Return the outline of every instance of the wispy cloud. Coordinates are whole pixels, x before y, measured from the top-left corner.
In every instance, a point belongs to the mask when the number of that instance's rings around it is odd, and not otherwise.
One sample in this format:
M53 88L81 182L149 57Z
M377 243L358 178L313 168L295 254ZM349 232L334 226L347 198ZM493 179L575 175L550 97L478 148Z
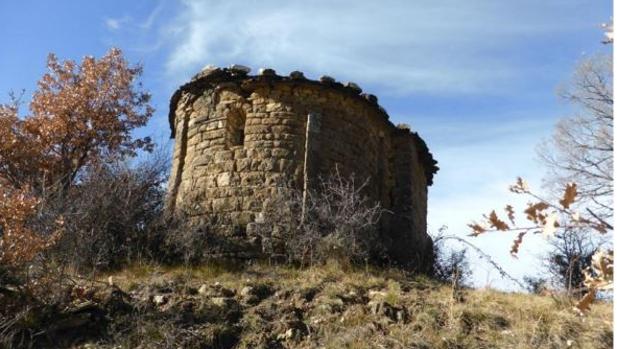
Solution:
M158 50L164 45L165 36L160 34L162 20L170 19L160 15L165 11L169 11L169 1L165 0L159 0L146 2L147 8L143 13L130 12L133 14L120 17L110 17L104 18L105 25L114 37L106 41L115 42L122 41L123 47L127 47L129 51L133 51L142 53L150 53Z
M149 31L157 21L161 13L164 9L166 5L166 0L161 0L155 3L157 4L147 14L144 18L134 18L131 16L125 15L121 17L108 17L104 19L105 26L110 30L115 31L122 29L145 31Z
M121 29L125 24L129 22L129 17L125 16L124 17L118 18L105 18L104 22L106 26L109 30L115 31Z
M167 70L170 76L187 77L206 64L227 65L231 63L244 63L254 67L270 66L284 73L297 68L314 75L331 74L340 79L354 79L361 83L387 88L388 93L439 92L474 93L482 91L498 91L517 78L520 67L512 64L511 49L538 35L544 35L566 30L576 31L580 23L568 12L562 9L578 5L572 1L547 1L540 4L536 1L526 0L514 2L475 1L462 3L458 0L428 1L336 1L289 2L271 1L225 1L185 1L183 10L168 28L169 36L175 44L167 62Z
M143 29L145 30L149 30L153 25L157 19L164 8L166 3L164 0L162 0L158 2L158 3L155 7L146 18L139 26Z

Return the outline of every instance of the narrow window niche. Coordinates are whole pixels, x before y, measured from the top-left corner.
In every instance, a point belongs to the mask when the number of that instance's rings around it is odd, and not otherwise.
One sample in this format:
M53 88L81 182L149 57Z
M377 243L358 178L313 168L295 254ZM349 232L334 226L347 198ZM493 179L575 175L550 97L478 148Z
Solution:
M227 118L227 137L229 146L243 146L245 139L245 132L246 116L242 111L238 110L232 110L229 114Z

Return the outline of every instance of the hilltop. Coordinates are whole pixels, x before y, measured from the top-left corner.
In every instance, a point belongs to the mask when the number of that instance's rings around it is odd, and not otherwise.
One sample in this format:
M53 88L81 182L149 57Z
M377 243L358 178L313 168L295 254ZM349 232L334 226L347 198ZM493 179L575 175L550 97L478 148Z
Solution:
M31 334L40 331L34 346L87 348L612 348L612 305L601 302L593 305L589 316L581 317L572 312L572 302L557 295L543 296L485 290L459 289L421 277L412 277L395 270L353 269L330 264L322 267L303 269L275 266L256 265L239 268L212 264L200 267L182 268L135 266L119 272L100 276L96 281L84 279L71 288L69 305L60 307L31 308L31 312L20 319Z

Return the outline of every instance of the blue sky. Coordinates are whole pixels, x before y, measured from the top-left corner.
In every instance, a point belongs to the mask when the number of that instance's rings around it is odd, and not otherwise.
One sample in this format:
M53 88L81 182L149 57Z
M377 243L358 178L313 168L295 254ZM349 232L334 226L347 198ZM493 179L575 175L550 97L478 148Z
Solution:
M536 160L535 148L542 139L548 137L556 120L573 111L555 96L556 87L566 80L578 60L587 54L612 49L603 45L600 24L608 20L613 11L609 0L530 0L508 1L481 0L351 1L35 1L0 1L0 34L4 40L0 61L0 101L8 100L8 91L24 89L30 94L45 69L45 58L50 51L61 57L79 60L86 55L100 56L113 46L123 49L128 60L144 66L143 83L153 95L153 104L157 111L149 126L139 131L161 141L169 137L167 117L169 99L174 90L207 64L224 66L237 62L254 68L271 67L283 74L299 69L312 79L327 74L341 81L355 81L366 91L376 95L395 123L408 123L425 139L441 168L429 193L429 229L433 232L447 224L449 233L463 236L468 233L465 224L484 213L516 200L506 190L516 176L524 176L533 185L540 186L543 168ZM503 233L471 240L517 277L537 273L540 267L537 257L544 245L543 239L533 237L525 241L519 259L515 261L507 254L513 235ZM477 261L474 265L476 286L511 287L484 263Z

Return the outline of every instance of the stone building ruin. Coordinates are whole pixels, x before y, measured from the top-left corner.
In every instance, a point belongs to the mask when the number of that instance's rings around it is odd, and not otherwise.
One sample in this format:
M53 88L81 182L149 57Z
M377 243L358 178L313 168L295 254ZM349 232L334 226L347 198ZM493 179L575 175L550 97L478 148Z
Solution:
M380 233L392 261L405 265L425 263L432 255L432 242L427 233L427 191L438 168L424 141L407 127L393 125L374 95L366 94L354 83L342 84L325 75L317 81L307 79L301 72L295 71L286 76L278 76L273 69L261 69L258 75L249 75L250 68L234 65L228 68L207 67L178 89L171 97L169 119L172 137L175 141L172 170L169 182L168 208L175 212L190 206L198 217L215 217L234 226L234 234L248 240L246 229L258 219L264 204L281 186L301 190L321 176L331 175L336 167L343 175L369 179L366 195L392 213L380 225Z

